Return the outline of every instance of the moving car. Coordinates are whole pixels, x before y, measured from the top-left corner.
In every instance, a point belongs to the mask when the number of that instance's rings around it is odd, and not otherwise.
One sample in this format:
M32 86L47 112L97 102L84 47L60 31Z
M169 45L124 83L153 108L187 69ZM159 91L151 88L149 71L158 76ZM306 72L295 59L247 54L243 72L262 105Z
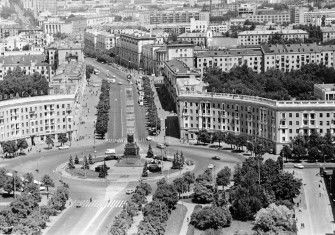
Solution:
M303 169L305 167L303 165L299 163L300 164L294 164L294 167L299 169Z
M62 150L69 149L69 146L66 145L58 147L59 150Z
M119 85L122 85L122 82L118 82Z
M157 146L157 148L161 149L165 149L167 147L162 143L158 143Z
M215 160L219 160L222 159L218 156L213 156L212 159Z
M214 165L210 163L208 166L208 169L213 169L214 167Z
M133 189L127 189L126 192L126 194L131 194L135 192L135 190Z
M153 139L149 136L147 136L146 139L147 141L151 141Z

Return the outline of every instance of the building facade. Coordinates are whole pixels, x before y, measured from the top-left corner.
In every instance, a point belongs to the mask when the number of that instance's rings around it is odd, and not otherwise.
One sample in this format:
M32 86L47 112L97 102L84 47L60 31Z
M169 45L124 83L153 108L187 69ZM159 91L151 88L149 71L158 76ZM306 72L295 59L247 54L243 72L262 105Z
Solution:
M244 31L239 33L238 36L238 44L241 45L259 45L264 43L268 43L269 41L274 35L279 34L282 38L284 40L296 39L300 39L303 43L309 36L306 31L301 30L297 29L299 30L272 30L252 31Z
M45 140L45 135L52 135L57 141L57 135L61 133L66 133L70 140L77 135L77 127L78 123L75 120L72 112L75 105L75 94L71 95L52 95L40 96L0 101L0 142L5 141L21 139L23 138L28 140L28 143L34 144Z
M133 33L135 34L121 34L120 36L118 48L117 47L118 54L116 59L122 64L123 64L128 67L139 68L140 68L141 64L142 50L142 46L150 44L154 44L156 40L155 38L150 36L150 35L139 34Z
M230 132L259 138L270 142L273 147L274 153L278 154L284 145L290 144L294 137L300 134L303 135L310 134L315 131L323 135L329 132L335 135L335 101L314 100L312 101L277 101L258 97L244 96L232 94L215 94L207 93L179 92L177 109L179 118L181 137L187 140L196 140L198 130L206 130L212 133L216 131Z

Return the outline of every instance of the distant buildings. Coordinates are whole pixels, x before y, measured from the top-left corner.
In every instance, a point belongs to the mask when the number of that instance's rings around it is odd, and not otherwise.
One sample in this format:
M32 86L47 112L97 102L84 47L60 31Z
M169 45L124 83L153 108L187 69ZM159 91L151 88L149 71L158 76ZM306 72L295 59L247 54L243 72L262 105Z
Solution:
M0 39L2 39L10 36L14 36L18 35L19 28L19 24L16 23L12 21L6 20L1 19L0 22Z
M334 40L335 38L335 27L323 27L321 28L322 34L322 42L327 42L331 40Z
M84 34L84 39L85 47L91 50L108 50L116 47L117 41L120 37L115 34L112 34L105 31L89 30L87 30Z
M180 11L173 11L175 10L167 11L158 11L150 13L150 24L156 25L159 24L164 24L169 23L167 24L176 23L186 23L190 22L191 18L193 18L196 20L207 21L208 23L209 19L209 12L202 12L199 10L184 9L186 10Z
M119 43L117 49L118 53L116 58L118 62L126 66L127 67L132 67L138 69L140 68L141 61L142 55L142 46L150 44L154 44L156 40L156 38L152 37L148 34L136 33L132 34L121 34L120 36Z
M213 32L208 30L209 31L207 31L203 33L199 32L189 33L184 33L178 36L178 40L185 42L191 43L195 45L204 47L208 46L209 42L213 36Z
M280 11L261 11L259 10L253 14L248 14L244 17L250 21L259 23L263 23L270 22L278 24L290 23L291 21L291 19L290 12L286 11L278 12Z
M299 30L273 30L253 31L244 31L239 33L238 36L238 41L239 45L258 45L266 43L276 34L279 34L283 40L298 39L300 39L302 43L303 42L309 37L307 32L302 30L297 29Z

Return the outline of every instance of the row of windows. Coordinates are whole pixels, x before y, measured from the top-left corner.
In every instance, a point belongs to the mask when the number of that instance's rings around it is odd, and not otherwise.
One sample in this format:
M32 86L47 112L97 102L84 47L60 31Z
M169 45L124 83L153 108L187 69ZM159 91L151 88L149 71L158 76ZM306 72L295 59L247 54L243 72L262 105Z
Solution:
M310 117L312 119L316 119L314 118L318 115L314 113L303 113L303 118L308 118ZM283 118L287 118L285 117L289 116L287 117L292 118L294 114L292 113L281 113L281 117ZM327 113L323 114L325 113L319 113L319 117L322 118L323 118L325 114L325 117L329 118L331 115L328 111ZM300 113L295 113L295 117L299 119ZM335 118L335 113L333 113L333 117Z

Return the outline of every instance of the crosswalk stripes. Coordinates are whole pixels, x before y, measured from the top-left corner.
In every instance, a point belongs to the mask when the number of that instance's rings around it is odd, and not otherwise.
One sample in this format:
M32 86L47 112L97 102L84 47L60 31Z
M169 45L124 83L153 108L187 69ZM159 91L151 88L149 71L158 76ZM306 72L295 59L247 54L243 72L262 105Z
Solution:
M123 205L127 202L124 200L109 200L111 201L104 200L93 200L92 202L89 200L74 200L72 204L69 206L75 207L79 206L80 207L94 207L98 208L103 207L114 208L118 208L123 207Z

